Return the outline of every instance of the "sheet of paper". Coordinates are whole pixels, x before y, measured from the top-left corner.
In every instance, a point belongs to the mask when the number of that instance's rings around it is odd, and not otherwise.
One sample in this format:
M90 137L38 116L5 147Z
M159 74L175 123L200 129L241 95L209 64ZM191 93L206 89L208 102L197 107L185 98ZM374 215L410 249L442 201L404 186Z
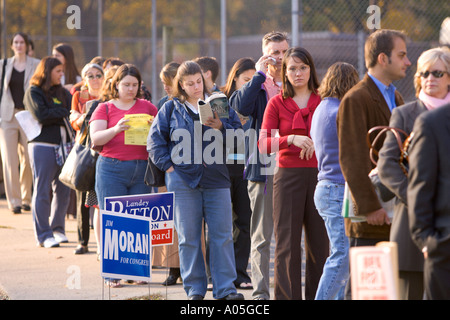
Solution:
M25 110L16 113L15 116L20 125L25 132L25 133L27 137L28 141L32 141L35 138L40 135L42 127L42 125L33 117L29 111Z
M124 117L129 120L127 123L130 127L129 129L125 131L125 144L130 145L147 145L147 139L150 127L154 117L150 115L146 114L129 114Z

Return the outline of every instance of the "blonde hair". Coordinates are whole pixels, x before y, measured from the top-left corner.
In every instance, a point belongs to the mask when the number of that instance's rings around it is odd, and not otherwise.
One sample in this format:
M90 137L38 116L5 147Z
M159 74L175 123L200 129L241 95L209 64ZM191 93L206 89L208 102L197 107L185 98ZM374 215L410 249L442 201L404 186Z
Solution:
M160 73L160 78L163 83L168 86L172 86L172 83L175 76L176 76L177 70L180 65L179 63L173 61L166 64L162 69Z
M414 86L416 90L416 96L417 98L421 90L421 72L425 71L425 69L429 67L435 63L439 60L443 62L446 67L446 71L450 76L450 49L447 47L436 47L438 48L433 48L423 52L419 57L417 63L417 71L414 76Z
M340 100L343 98L347 91L351 89L354 85L358 83L359 77L357 70L351 64L343 62L336 62L328 68L327 72L320 85L318 92L322 99L328 97L332 97L336 98Z

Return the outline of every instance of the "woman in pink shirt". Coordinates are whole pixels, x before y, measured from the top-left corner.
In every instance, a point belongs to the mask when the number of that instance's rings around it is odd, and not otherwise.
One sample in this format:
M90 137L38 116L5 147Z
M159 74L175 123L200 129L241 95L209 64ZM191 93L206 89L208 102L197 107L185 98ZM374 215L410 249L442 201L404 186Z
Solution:
M157 108L147 100L139 99L141 81L141 77L137 68L129 64L123 64L116 72L111 82L111 101L99 104L92 115L90 125L90 131L93 145L103 146L97 161L95 190L97 195L99 208L104 209L104 197L151 193L151 187L145 184L144 177L148 159L148 154L146 145L125 144L125 131L129 129L128 120L124 115L135 114L145 114L156 116ZM117 287L119 281L114 281L109 285Z
M302 228L305 229L306 268L305 291L305 299L313 300L322 272L323 266L329 253L329 243L324 223L316 210L313 197L317 181L317 160L314 153L314 146L310 136L310 130L313 113L321 100L317 93L318 83L313 60L308 51L300 47L294 47L287 51L282 62L282 92L270 100L265 111L258 145L261 153L268 153L277 152L277 168L274 175L273 198L274 233L276 242L275 251L275 284L274 293L275 299L302 300L301 248Z

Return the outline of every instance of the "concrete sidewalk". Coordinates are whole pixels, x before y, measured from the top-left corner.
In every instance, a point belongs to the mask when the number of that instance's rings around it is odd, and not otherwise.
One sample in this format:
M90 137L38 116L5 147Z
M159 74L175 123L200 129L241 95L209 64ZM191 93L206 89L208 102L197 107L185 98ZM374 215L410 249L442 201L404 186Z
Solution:
M152 269L152 280L150 285L143 285L125 284L120 288L110 288L103 285L103 280L101 276L101 266L96 254L97 248L93 229L91 230L89 246L89 253L76 256L73 252L77 245L77 221L73 219L66 219L66 232L69 242L56 248L37 247L34 234L31 213L13 214L7 207L6 200L0 198L0 299L21 300L122 300L151 295L163 300L186 300L187 298L181 282L173 286L166 287L161 285L168 275L168 268ZM237 290L244 295L246 300L251 300L251 290ZM205 299L212 300L212 292L208 291Z

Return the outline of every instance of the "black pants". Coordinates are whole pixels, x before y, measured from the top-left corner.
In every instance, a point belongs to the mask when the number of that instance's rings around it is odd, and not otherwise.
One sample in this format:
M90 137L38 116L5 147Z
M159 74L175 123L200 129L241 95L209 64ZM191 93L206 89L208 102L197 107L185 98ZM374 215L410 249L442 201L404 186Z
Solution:
M85 206L86 198L86 192L76 191L76 197L77 219L78 243L81 245L86 246L88 245L90 232L90 208Z
M249 197L247 187L247 180L243 179L244 164L227 164L231 182L231 186L230 188L233 212L233 232L234 248L237 276L235 284L250 283L251 280L247 272L247 270L249 259L251 242L250 237L250 228L251 210Z

